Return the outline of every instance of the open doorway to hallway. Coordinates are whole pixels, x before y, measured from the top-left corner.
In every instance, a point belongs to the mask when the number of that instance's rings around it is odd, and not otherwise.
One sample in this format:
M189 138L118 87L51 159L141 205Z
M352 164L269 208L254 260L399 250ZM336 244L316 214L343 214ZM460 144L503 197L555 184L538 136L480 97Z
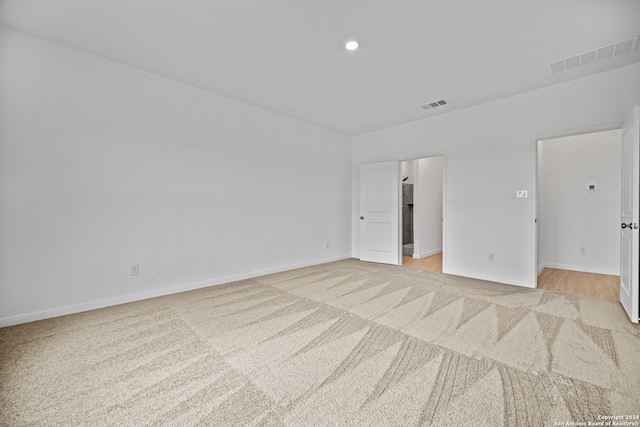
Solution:
M620 272L620 237L619 224L621 200L621 152L622 130L617 129L607 131L541 140L537 142L538 234L538 288L591 296L612 300L619 300Z
M443 264L443 156L434 156L401 162L402 186L401 220L402 258L402 265L434 271L442 272Z

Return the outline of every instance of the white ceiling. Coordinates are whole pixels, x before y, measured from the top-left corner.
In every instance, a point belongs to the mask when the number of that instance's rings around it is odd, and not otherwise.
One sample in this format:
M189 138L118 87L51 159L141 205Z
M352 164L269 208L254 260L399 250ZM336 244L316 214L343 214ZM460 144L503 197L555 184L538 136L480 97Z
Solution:
M640 51L553 75L550 63L640 34L640 0L411 0L401 1L373 0L0 0L0 24L99 56L349 135L368 132L574 79L640 61ZM354 52L344 50L344 42L351 37L360 40L361 48ZM420 106L444 98L449 105L426 111Z

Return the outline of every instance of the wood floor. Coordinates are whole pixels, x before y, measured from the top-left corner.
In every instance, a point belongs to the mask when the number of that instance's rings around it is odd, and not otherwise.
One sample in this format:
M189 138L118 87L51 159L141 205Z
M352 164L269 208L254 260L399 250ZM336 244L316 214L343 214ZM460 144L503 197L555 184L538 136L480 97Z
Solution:
M426 257L418 259L405 255L402 256L402 265L432 271L438 272L442 272L442 252Z
M619 301L620 276L580 272L548 268L544 268L538 277L538 288L574 294L584 295L616 301Z
M580 272L548 268L544 268L538 277L538 288L573 294L595 297L615 301L619 301L619 276ZM415 259L410 256L403 255L401 263L405 266L438 272L442 272L442 252L434 255L419 259Z

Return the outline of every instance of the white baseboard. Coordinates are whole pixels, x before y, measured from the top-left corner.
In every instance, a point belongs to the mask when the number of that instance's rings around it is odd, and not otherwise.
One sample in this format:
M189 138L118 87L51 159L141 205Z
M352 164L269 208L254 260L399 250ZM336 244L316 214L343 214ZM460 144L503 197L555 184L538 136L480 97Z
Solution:
M133 294L126 295L78 304L50 309L10 317L0 318L0 328L77 313L158 297L232 282L248 279L281 272L291 270L352 258L351 254L334 257L262 270L236 275L170 287Z
M415 259L419 259L424 258L428 256L434 255L442 252L442 248L438 248L440 249L435 249L430 251L419 253L421 254L415 254L414 252L413 258Z
M594 268L588 267L557 263L544 263L543 267L557 269L567 270L580 272L601 274L608 275L614 275L619 276L620 274L619 268L617 269Z

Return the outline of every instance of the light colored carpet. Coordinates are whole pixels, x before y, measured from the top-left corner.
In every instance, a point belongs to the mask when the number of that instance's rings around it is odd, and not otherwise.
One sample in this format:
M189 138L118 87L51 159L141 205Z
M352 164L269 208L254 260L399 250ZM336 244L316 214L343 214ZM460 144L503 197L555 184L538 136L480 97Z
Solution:
M155 425L270 426L423 426L552 426L556 423L597 421L599 416L640 414L640 328L629 323L619 303L543 290L532 290L412 269L345 260L165 297L0 329L0 426Z

